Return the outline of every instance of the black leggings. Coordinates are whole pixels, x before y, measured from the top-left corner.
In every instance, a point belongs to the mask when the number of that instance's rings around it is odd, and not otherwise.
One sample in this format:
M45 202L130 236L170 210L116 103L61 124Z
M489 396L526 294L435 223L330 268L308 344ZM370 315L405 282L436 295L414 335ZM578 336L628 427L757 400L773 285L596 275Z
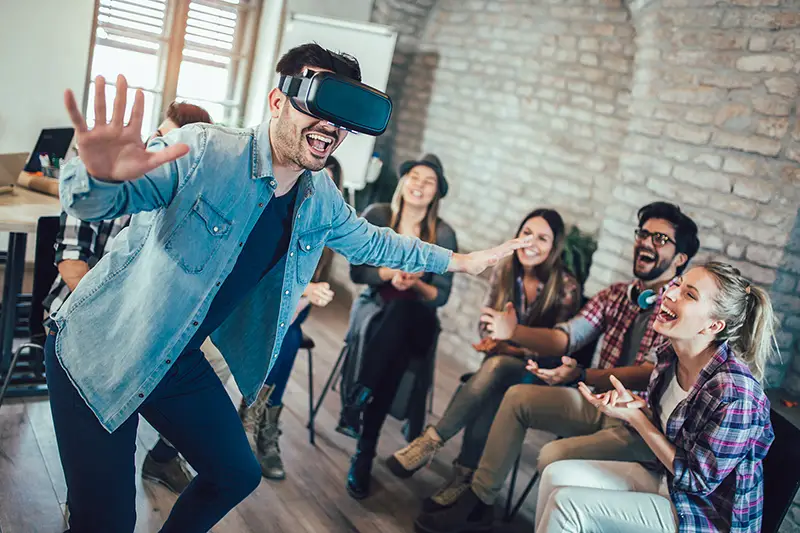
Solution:
M395 300L387 303L374 319L375 323L369 328L370 336L364 347L358 383L373 391L372 401L365 407L361 437L362 444L373 447L373 452L382 426L389 412L398 388L411 360L417 358L426 358L429 354L430 348L435 339L437 324L435 310L418 301L408 300Z

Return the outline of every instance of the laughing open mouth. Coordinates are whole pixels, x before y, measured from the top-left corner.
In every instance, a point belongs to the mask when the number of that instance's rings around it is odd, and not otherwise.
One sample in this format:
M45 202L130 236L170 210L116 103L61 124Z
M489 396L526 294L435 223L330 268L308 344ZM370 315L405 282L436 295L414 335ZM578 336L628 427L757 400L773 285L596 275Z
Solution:
M649 250L643 249L639 249L636 253L636 257L635 259L637 266L646 268L651 266L656 263L658 258L657 254Z
M312 154L319 157L323 157L327 155L331 146L332 146L335 140L333 137L316 132L313 132L306 135L306 140L311 150Z
M672 311L662 304L659 310L659 312L656 318L659 321L664 323L671 322L677 319L677 314Z

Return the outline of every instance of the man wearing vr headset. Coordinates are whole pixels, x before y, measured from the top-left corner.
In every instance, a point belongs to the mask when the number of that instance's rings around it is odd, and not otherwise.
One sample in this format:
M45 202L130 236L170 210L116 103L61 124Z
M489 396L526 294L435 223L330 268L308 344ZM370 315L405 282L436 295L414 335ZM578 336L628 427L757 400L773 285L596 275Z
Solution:
M129 227L116 237L112 248L83 279L58 313L44 348L54 425L67 486L72 532L133 532L135 523L134 453L139 412L177 448L198 473L176 502L161 532L206 532L256 487L262 476L235 409L198 346L209 334L224 355L245 399L253 403L279 353L285 329L326 245L356 264L380 265L412 272L460 271L476 274L530 242L515 239L490 250L463 255L368 224L347 205L333 182L319 170L348 133L341 126L372 135L380 133L389 120L390 102L386 96L361 84L358 62L311 44L290 50L277 65L280 74L295 79L268 94L270 120L254 128L243 130L193 124L142 144L143 93L137 89L128 125L123 124L128 83L120 75L110 123L106 121L105 80L96 78L95 127L89 130L70 90L65 93L65 104L75 126L80 157L63 168L60 189L63 208L82 220L104 220L136 212Z

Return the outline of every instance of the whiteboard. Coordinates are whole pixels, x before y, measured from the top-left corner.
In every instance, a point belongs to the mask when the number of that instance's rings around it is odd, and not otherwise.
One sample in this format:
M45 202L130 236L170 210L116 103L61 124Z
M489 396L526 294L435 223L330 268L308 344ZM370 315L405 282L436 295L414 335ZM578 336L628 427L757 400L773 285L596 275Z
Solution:
M360 63L362 75L362 82L381 91L385 91L392 63L392 59L397 38L397 32L390 27L369 23L359 23L292 13L288 16L281 41L279 57L295 46L313 42L332 51L346 53L355 57ZM374 150L375 137L350 133L345 141L339 146L334 154L341 164L344 180L344 186L350 189L361 190L366 184L366 174L368 165ZM277 86L279 75L275 75L274 86Z

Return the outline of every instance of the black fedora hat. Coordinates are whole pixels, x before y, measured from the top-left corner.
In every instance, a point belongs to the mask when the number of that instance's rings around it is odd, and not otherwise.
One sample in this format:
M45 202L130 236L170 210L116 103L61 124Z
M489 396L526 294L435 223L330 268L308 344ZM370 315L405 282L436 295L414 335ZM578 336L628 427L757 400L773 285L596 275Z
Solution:
M448 191L448 183L444 175L443 167L438 157L433 154L427 154L418 160L409 160L402 163L399 167L399 174L401 177L405 175L414 167L420 165L426 166L432 169L437 174L437 184L439 197L444 198Z

